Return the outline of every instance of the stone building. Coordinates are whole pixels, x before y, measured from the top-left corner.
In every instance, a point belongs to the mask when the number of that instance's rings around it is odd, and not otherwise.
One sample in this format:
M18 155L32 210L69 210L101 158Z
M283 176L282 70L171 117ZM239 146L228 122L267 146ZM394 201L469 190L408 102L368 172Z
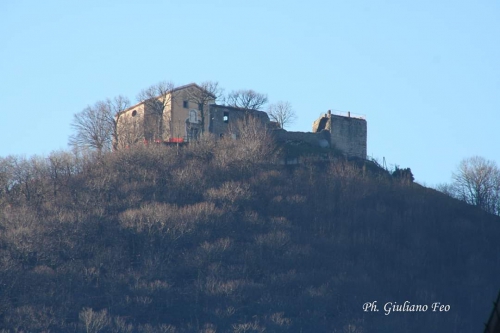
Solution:
M229 130L233 124L249 115L256 117L265 124L269 123L269 118L266 112L255 110L244 110L232 107L214 104L216 97L194 83L174 88L164 95L149 100L141 102L123 111L117 115L118 139L118 147L127 147L139 142L186 142L197 139L204 132L212 133L217 137L223 137Z
M268 114L266 112L257 110L248 110L227 106L214 104L209 106L209 112L210 118L208 131L218 137L222 137L226 134L230 132L233 134L237 135L237 126L233 126L239 121L243 121L246 117L250 115L260 121L265 127L271 124Z
M220 138L229 133L235 136L239 135L237 123L247 117L251 116L268 128L273 129L275 139L280 142L295 142L325 148L334 148L351 157L366 158L367 154L367 123L364 118L354 116L333 114L329 111L314 122L312 132L289 132L282 129L278 129L275 123L271 122L267 113L259 110L250 110L215 104L216 97L194 83L171 89L165 94L139 103L123 111L117 115L118 148L130 146L139 142L188 142L197 139L201 133L210 133L216 138Z
M127 146L144 141L150 142L154 141L158 142L181 141L188 140L193 137L197 137L202 131L202 126L208 127L206 123L202 125L202 112L208 108L208 105L215 103L215 96L209 94L196 84L193 83L175 88L160 96L143 101L123 111L116 116L117 120L119 146ZM203 103L196 103L204 94Z
M314 122L312 128L312 132L291 132L281 129L275 131L275 136L278 141L287 143L304 144L315 147L328 148L333 148L338 150L347 156L366 159L367 153L367 123L364 118L351 116L350 111L347 116L339 115L334 115L329 111Z
M367 153L367 123L365 119L361 117L352 116L348 111L347 116L339 115L333 115L330 110L328 112L313 122L313 133L319 133L324 130L330 131L330 144L335 148L341 151L348 156L351 156L366 159Z

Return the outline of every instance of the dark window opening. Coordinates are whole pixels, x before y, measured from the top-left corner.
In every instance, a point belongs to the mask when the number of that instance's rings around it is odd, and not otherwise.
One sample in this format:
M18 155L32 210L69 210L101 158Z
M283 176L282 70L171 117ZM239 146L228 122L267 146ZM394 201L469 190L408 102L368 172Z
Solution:
M224 133L220 133L219 137L222 138L224 137Z
M223 119L224 123L228 123L229 118L229 114L228 112L224 112Z
M135 117L137 115L137 111L135 110L133 110L132 113L132 117Z
M200 103L198 105L198 110L202 111L203 109L203 105L204 104Z
M183 106L184 108L188 108L189 106L189 102L187 101L183 101Z

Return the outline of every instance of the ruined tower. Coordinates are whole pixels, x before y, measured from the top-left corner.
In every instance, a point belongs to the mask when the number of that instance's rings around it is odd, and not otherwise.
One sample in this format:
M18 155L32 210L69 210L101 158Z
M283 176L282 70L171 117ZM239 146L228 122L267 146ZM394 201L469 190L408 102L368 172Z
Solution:
M330 131L331 146L338 149L348 156L366 159L367 153L367 122L363 117L357 116L352 116L348 111L346 115L332 114L330 110L328 112L313 122L313 132L317 133L326 130Z

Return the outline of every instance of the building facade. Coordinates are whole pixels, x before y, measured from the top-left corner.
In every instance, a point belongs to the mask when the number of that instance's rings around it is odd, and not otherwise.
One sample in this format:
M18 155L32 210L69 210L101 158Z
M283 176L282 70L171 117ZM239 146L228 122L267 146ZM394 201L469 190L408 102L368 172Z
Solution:
M234 135L238 133L235 124L249 116L257 117L265 126L270 122L266 112L255 110L248 110L215 104L215 96L193 83L173 89L166 94L137 104L116 115L118 131L118 148L130 146L139 142L186 142L195 140L203 133L210 133L217 137L222 137L231 131Z
M179 142L186 141L199 136L202 132L208 128L208 124L205 120L210 105L215 103L215 96L208 93L196 84L193 83L173 89L162 95L141 102L123 111L116 116L119 147L130 146L139 142Z

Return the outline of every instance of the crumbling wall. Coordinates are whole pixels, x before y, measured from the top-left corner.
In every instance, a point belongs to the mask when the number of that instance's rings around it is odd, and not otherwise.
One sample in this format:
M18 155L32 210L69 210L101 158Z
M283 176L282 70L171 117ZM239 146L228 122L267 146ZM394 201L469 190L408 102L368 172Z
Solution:
M365 159L367 155L367 123L365 119L332 115L330 115L331 144L349 156L359 157Z
M228 133L230 129L236 130L235 125L240 121L244 121L246 117L251 116L256 118L262 122L262 124L266 126L270 121L268 116L266 112L261 111L257 110L246 110L227 106L217 105L210 105L210 113L209 132L213 134L218 137L222 136Z
M309 132L290 132L282 129L274 130L274 134L276 141L285 143L290 142L300 142L308 144L314 147L321 147L325 148L330 147L330 132L325 130L321 131L317 133Z
M329 120L331 119L329 117L326 113L325 116L319 118L313 122L313 126L312 132L317 133L317 132L321 132L323 130L330 130L330 124Z

